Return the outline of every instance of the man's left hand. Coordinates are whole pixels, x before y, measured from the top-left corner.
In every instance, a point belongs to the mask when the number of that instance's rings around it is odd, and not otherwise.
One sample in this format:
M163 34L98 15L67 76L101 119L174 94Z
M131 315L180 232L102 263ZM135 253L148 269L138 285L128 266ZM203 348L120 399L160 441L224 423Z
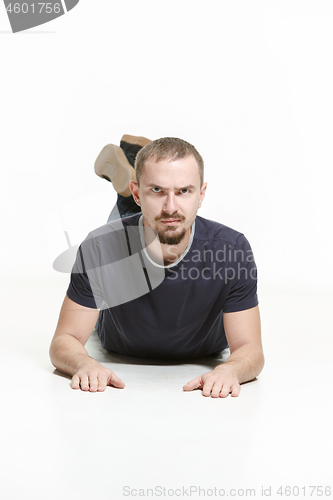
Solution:
M232 397L238 397L241 389L238 379L227 366L227 364L217 366L215 369L200 376L187 383L183 388L184 391L191 391L200 388L202 389L203 396L210 396L215 398L220 397L227 397L230 393Z

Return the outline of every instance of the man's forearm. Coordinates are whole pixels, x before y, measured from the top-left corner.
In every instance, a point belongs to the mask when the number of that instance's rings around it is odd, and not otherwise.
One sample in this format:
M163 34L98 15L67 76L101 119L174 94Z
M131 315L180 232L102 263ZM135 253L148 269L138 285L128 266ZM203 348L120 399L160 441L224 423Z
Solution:
M90 361L92 362L99 363L89 356L88 353L82 344L74 337L68 334L64 334L56 337L52 342L50 349L50 358L53 365L59 370L72 376L79 370L82 365Z
M262 370L264 365L264 357L262 348L255 344L245 344L237 349L231 354L226 362L216 367L215 370L230 370L230 373L238 379L239 383L243 383L251 380L258 376Z

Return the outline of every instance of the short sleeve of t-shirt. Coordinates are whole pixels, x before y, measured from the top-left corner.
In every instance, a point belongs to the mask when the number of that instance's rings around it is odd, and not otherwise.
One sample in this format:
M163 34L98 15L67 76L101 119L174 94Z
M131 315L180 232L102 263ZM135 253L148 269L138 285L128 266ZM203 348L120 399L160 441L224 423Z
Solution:
M258 305L257 288L257 269L251 247L248 241L242 233L238 238L233 248L229 257L228 267L226 270L226 285L229 281L229 292L223 307L223 312L235 312L252 308Z
M70 299L79 304L86 307L93 308L97 308L96 301L89 282L88 276L85 270L84 265L82 251L80 246L77 253L76 260L74 264L72 269L70 283L67 291L67 295Z

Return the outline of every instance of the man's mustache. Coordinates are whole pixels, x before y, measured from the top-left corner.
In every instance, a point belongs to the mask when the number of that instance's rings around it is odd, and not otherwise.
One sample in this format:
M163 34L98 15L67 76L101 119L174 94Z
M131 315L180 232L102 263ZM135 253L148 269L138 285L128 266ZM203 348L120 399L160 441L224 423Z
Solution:
M155 217L155 221L157 221L173 219L184 221L185 219L186 218L182 215L176 213L172 214L170 214L164 213L163 215Z

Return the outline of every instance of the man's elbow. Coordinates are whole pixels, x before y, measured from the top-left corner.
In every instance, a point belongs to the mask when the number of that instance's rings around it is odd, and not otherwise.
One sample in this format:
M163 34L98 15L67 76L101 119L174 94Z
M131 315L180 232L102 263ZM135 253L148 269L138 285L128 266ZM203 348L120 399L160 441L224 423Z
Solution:
M66 341L66 334L61 334L60 334L56 332L51 342L49 350L49 354L50 360L52 364L55 368L60 369L61 365L61 360L63 356L64 353L68 347Z
M263 350L263 348L258 346L257 357L256 367L257 375L259 375L262 371L264 367L265 363L265 358Z
M58 344L56 339L54 338L53 338L50 345L49 352L49 357L52 364L55 368L58 368L57 358L58 358L57 354L58 354Z

